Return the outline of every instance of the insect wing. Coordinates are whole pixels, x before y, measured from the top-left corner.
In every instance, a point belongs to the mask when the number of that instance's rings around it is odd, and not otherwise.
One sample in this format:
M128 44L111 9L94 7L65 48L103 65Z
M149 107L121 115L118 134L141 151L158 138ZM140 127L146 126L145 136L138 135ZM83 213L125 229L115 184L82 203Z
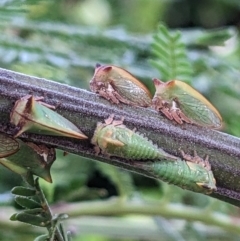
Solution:
M172 80L165 83L157 79L153 79L156 88L156 92L153 101L153 105L156 110L160 109L170 120L174 119L176 121L181 124L183 120L189 123L193 123L202 126L216 128L221 128L222 119L219 113L215 107L202 95L196 90L189 85L181 81L177 80ZM166 108L164 108L164 104L170 105ZM177 102L177 106L173 105ZM179 108L179 112L175 111Z
M127 71L121 68L114 66L112 66L112 75L108 76L111 80L111 84L115 87L114 88L118 93L120 95L134 104L142 106L150 106L152 96L150 92L144 84L142 83Z
M14 107L11 113L10 118L11 123L18 127L19 130L15 136L16 137L23 133L23 132L28 131L34 133L46 135L64 136L71 137L81 139L88 139L75 125L65 118L54 111L45 106L44 107L44 103L41 104L36 101L33 96L26 96L16 102Z
M114 87L114 88L118 93L121 96L125 99L129 100L132 104L142 106L149 106L151 103L151 97L141 88L130 80L126 79L119 78L117 81L112 82L112 84Z
M55 151L53 148L49 149L49 153L47 153L43 151L42 150L40 154L40 148L34 148L35 144L29 144L25 143L19 139L18 140L20 146L20 150L16 153L13 155L3 158L0 159L0 163L9 169L18 174L25 176L30 172L40 177L49 182L52 182L50 171L51 166L53 163L55 159Z
M17 141L10 136L7 135L3 133L0 133L0 158L3 158L11 155L15 153L19 150L19 145L18 141Z
M22 166L20 166L16 164L7 157L5 158L0 158L0 164L1 164L10 170L20 175L27 175L28 172L27 168L26 168Z
M194 123L202 126L209 127L220 128L221 126L221 119L220 115L216 112L212 111L207 104L203 102L191 95L186 92L181 93L177 92L179 93L174 93L177 98L180 110Z
M148 88L130 73L124 69L116 66L108 65L103 66L97 65L95 69L94 75L90 82L90 89L94 92L99 93L103 97L111 101L116 104L120 102L127 104L146 107L150 106L151 102L152 96Z
M32 112L33 119L38 127L36 131L38 128L39 134L56 135L72 137L80 139L87 139L87 136L86 136L71 122L62 116L48 108L34 101Z

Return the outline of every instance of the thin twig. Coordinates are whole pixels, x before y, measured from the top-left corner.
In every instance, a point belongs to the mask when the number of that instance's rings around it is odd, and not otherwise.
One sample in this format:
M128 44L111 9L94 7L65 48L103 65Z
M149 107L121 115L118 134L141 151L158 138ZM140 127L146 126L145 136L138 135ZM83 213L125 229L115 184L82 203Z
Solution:
M39 184L38 177L35 181L35 187L37 191L37 195L41 202L41 204L44 209L48 215L50 220L54 219L53 218L52 212L48 204L47 199L46 199L44 194ZM51 222L48 226L48 230L50 234L51 239L52 241L55 235L57 239L59 241L64 241L64 238L63 238L59 229L56 224L53 228L53 226Z
M159 216L170 219L183 219L191 222L198 221L202 222L208 225L213 225L230 232L240 234L240 225L239 227L240 219L235 218L231 217L227 215L217 212L206 210L200 208L192 207L180 204L164 204L160 201L147 202L141 202L132 200L128 200L124 202L118 198L111 198L111 199L102 201L84 202L68 204L60 204L50 207L54 212L58 212L64 209L68 214L70 218L82 216L120 216L125 215L130 213L137 215L150 215Z

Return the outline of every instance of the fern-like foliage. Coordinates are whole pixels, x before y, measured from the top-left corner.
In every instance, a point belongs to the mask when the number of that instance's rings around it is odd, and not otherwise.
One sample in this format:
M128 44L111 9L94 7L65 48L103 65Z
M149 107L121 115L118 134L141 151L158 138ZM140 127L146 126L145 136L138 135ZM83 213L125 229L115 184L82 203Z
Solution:
M186 54L186 50L185 46L181 40L181 34L179 31L171 32L167 29L167 27L162 24L159 27L157 32L153 38L154 40L152 44L152 51L155 58L150 60L152 65L157 69L158 69L161 75L162 80L166 81L176 79L188 82L190 82L192 74L192 69L190 63L187 58Z
M13 214L10 218L11 221L18 221L22 222L39 227L47 228L48 234L41 235L35 239L35 241L39 240L58 241L69 241L71 237L70 238L70 233L65 231L62 226L61 222L68 218L68 214L59 214L53 215L50 209L49 205L41 188L39 184L38 177L34 182L32 174L29 178L32 179L32 184L27 187L21 186L13 187L12 192L15 196L15 200L18 204L24 208L24 210Z

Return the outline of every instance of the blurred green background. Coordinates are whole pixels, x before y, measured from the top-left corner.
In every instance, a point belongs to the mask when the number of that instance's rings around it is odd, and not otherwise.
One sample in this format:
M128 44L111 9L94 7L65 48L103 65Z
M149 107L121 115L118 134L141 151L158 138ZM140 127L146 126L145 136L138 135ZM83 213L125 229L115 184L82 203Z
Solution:
M240 5L239 0L137 0L35 0L0 0L0 67L23 73L53 80L89 90L89 82L94 72L94 67L96 63L117 65L128 70L149 86L153 77L161 78L161 74L148 61L154 57L151 52L152 37L161 21L170 28L181 30L182 39L187 48L187 57L192 65L193 73L191 84L208 98L219 110L224 120L223 131L239 137L240 133L239 121L240 117L240 78L239 65L240 43L239 39ZM90 203L99 200L107 200L117 195L127 203L129 199L145 203L160 201L198 207L209 212L217 211L235 219L239 218L239 209L225 203L144 177L118 169L112 166L83 159L70 154L65 157L59 150L57 160L52 167L53 184L41 183L51 204L64 203L80 203L86 200ZM199 223L148 215L133 215L129 211L129 215L118 217L97 216L73 218L66 222L65 227L73 232L73 240L106 241L122 240L127 241L137 240L141 241L160 240L240 240L240 235L225 231L220 228ZM25 224L19 228L17 224L4 221L14 212L10 207L15 205L10 192L11 188L22 183L22 179L1 166L0 171L0 240L33 240L37 233L44 233L45 229L36 229ZM212 38L208 38L216 29L221 31Z

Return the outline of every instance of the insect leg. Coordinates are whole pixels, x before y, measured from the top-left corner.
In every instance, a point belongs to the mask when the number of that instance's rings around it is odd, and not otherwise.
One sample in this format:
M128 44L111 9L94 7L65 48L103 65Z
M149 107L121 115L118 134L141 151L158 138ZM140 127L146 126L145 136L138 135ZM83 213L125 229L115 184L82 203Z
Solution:
M191 120L187 118L185 114L179 109L178 114L182 120L186 122L187 123L191 124L193 122Z
M122 100L121 101L121 97L115 90L111 84L108 84L108 87L106 91L110 99L111 100L115 103L118 104L120 100L121 102Z
M207 155L204 161L205 163L205 168L209 171L211 171L211 166L209 162L209 156Z
M124 117L121 117L121 120L114 120L114 114L112 114L106 119L105 120L105 125L109 125L112 124L114 126L122 125L124 120Z
M113 121L114 117L114 114L111 114L108 118L104 120L106 125L110 125Z
M108 100L110 100L114 103L117 104L119 104L119 100L116 98L114 96L109 88L108 89L107 91L105 88L102 88L98 90L99 95L103 97Z
M181 109L177 108L176 103L175 101L172 101L172 106L170 110L170 112L173 118L177 123L182 124L183 122L179 115L180 110Z
M209 171L211 170L211 166L209 162L209 156L207 155L205 159L205 160L198 156L197 152L196 151L195 149L194 151L194 155L193 162L194 162L202 166L207 170Z
M175 121L179 123L180 124L184 123L182 122L185 121L187 123L192 123L192 121L182 112L180 108L177 107L177 104L174 100L172 103L172 107L171 107L170 111Z
M152 107L157 111L158 111L163 108L163 106L162 99L158 97L154 97L152 101Z
M199 165L200 165L206 169L206 170L211 171L211 166L209 162L209 156L207 155L204 161L204 159L203 159L199 156L198 155L196 151L194 149L194 156L193 156L186 154L181 150L182 157L187 161L195 163Z
M172 114L169 109L170 108L164 107L163 108L162 106L161 111L168 119L173 120L173 118Z
M32 101L30 102L36 101L40 104L51 109L56 109L56 107L52 105L46 103L42 101L44 98L43 96L35 96L35 97L31 95L27 95L23 97L22 96L21 100L27 100Z
M187 161L188 161L192 162L192 158L193 158L191 155L185 154L183 150L180 150L181 154L184 160L185 159Z
M37 102L44 106L51 109L56 109L56 107L54 106L41 101L39 101ZM59 106L59 103L56 105Z

